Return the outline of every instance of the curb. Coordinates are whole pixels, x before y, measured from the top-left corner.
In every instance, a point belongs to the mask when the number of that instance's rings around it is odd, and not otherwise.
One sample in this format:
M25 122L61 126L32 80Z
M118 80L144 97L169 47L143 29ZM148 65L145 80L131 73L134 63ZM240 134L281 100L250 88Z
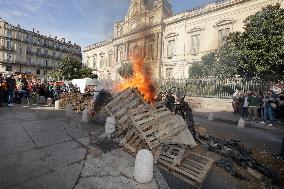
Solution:
M256 124L252 123L248 121L246 121L246 127L251 128L259 129L263 130L276 132L281 135L281 133L284 135L284 126L279 126L282 127L283 127L281 131L281 129L274 129L275 127L270 128L270 127L263 126L259 126ZM229 123L233 124L237 126L238 122L238 121L231 120L218 117L215 117L213 121L228 123ZM196 114L193 113L193 116L201 119L206 119L207 121L208 117L204 115Z

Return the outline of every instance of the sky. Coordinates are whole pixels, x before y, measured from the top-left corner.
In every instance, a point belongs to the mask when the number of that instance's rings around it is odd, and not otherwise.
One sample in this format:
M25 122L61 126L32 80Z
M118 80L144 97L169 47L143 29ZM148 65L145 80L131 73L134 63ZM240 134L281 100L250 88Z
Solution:
M0 0L0 17L13 25L17 26L19 23L22 28L27 30L31 30L34 28L42 34L47 36L51 35L53 36L64 37L67 41L71 41L80 45L83 49L87 46L102 41L111 37L113 33L113 26L115 22L123 19L128 10L129 0ZM178 13L214 1L212 0L172 0L172 4L174 13Z

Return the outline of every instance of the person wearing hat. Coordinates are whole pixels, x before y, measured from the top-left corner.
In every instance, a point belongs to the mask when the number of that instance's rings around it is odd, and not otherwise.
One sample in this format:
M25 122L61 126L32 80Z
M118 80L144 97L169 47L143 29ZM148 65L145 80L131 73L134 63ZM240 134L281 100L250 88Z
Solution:
M11 107L13 106L13 102L16 86L16 81L14 77L14 75L8 75L6 81L7 90L8 106Z

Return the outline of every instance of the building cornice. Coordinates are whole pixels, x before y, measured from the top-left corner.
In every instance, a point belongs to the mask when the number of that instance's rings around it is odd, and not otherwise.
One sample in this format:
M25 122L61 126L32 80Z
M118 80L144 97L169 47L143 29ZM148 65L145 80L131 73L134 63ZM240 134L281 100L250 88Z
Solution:
M72 44L70 40L70 43L69 41L67 42L63 42L62 39L57 39L40 34L37 30L37 32L33 31L30 31L22 28L18 25L19 26L15 26L2 19L0 19L0 22L5 23L4 28L7 28L6 25L10 27L9 29L31 35L44 39L57 43L78 49L81 49L81 47L77 44L76 43Z

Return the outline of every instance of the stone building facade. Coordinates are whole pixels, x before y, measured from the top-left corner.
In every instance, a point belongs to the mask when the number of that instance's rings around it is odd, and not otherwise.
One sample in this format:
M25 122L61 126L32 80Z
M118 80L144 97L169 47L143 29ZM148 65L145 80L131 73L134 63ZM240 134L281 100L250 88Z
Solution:
M75 57L81 61L82 59L81 47L76 44L72 44L70 41L66 42L64 38L60 39L45 36L34 30L30 31L23 29L19 26L14 26L10 24L4 20L0 18L0 73L21 73L28 74L37 75L39 79L48 80L50 76L50 72L57 67L62 59L69 55Z
M124 63L129 62L131 57L137 53L144 57L145 64L145 68L149 70L154 78L187 78L190 66L196 62L200 62L202 56L219 48L224 42L230 32L239 31L243 31L244 21L247 17L259 11L267 5L279 3L283 6L283 0L221 0L187 11L174 15L172 11L172 6L168 0L131 0L129 9L127 14L123 20L116 23L114 27L114 33L112 38L86 47L83 52L83 63L94 70L94 72L98 74L100 78L111 79L115 80L119 77L116 70Z

